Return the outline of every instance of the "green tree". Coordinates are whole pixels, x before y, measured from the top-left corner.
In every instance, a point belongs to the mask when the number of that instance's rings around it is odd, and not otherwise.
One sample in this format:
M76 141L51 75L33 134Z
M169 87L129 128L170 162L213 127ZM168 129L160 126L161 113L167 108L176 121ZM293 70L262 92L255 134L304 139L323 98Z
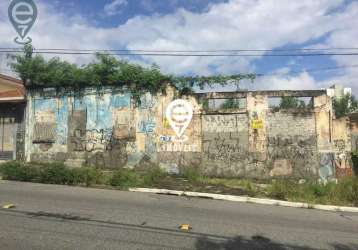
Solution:
M222 105L221 106L222 109L232 109L239 108L240 106L239 100L237 99L233 99L233 98L231 99L226 99Z
M10 56L11 60L10 66L19 76L25 83L26 87L30 88L47 87L61 87L80 88L89 86L114 85L128 88L131 92L133 97L138 100L142 92L148 92L155 93L164 91L168 83L173 83L182 94L189 94L193 92L194 87L204 88L204 86L211 86L215 84L227 85L234 81L237 83L243 79L250 79L252 82L255 78L255 74L220 75L212 76L195 76L191 77L185 76L175 76L163 74L157 65L153 65L147 68L140 65L131 63L106 54L96 54L95 60L91 63L80 66L61 60L57 57L47 60L40 54L35 54L32 45L26 45L23 50L24 53Z
M304 101L303 100L299 100L297 97L293 97L289 96L287 97L282 97L280 102L279 107L281 109L302 108L306 108L306 105Z
M350 113L358 110L358 102L355 97L355 96L350 94L346 94L346 95L340 98L334 98L333 101L333 106L335 114L336 117L339 118L344 116Z

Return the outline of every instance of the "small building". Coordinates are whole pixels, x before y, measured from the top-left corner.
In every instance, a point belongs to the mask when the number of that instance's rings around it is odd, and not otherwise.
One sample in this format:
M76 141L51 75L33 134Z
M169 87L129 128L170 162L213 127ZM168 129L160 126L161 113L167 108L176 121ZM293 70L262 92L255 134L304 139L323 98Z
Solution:
M340 99L347 95L352 95L352 89L350 88L344 87L344 86L340 84L336 84L327 89L327 94L331 97L333 97L337 99Z
M24 159L24 135L25 131L24 124L24 112L26 104L25 89L22 81L12 77L0 74L0 161L7 160Z

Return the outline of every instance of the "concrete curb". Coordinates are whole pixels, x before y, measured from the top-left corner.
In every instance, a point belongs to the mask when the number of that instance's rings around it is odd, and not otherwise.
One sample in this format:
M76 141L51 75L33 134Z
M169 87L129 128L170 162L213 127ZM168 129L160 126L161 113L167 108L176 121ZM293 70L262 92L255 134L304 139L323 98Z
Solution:
M227 195L207 193L191 192L164 189L136 188L130 188L129 191L134 192L140 192L149 193L162 194L182 196L194 197L203 198L208 198L218 200L222 200L238 202L254 203L257 204L270 205L299 208L314 209L329 211L340 212L349 212L358 213L358 207L348 207L325 205L317 205L305 203L297 202L291 202L279 200L268 199L254 198L245 196L241 196Z

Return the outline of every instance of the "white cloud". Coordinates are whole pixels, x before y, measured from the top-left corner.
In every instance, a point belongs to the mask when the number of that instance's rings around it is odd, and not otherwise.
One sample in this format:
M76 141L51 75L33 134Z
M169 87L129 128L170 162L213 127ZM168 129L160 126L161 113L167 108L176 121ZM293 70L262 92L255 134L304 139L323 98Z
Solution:
M111 16L117 15L117 14L121 13L122 9L122 7L126 6L128 4L127 0L113 0L112 2L105 5L104 7L104 11L106 15Z
M276 90L282 89L285 90L299 90L299 89L303 90L314 89L318 87L315 80L306 72L304 72L296 76L290 76L286 74L281 74L283 75L278 74L262 77L258 77L256 81L255 82L255 87L259 89Z
M232 0L227 3L213 4L204 13L193 13L183 9L167 15L137 16L114 28L95 27L80 16L70 17L64 13L58 13L54 8L39 1L39 15L38 20L29 34L33 39L34 46L38 48L108 49L120 48L153 50L199 50L249 48L271 49L289 44L300 44L320 37L329 34L328 39L320 46L337 47L358 47L355 43L358 39L358 3L354 2L340 12L331 11L342 4L344 0L305 0L297 1L275 0ZM255 69L254 60L258 58L246 57L145 57L141 59L144 64L156 63L166 72L176 74L203 74L251 72ZM296 76L288 76L281 74L258 79L254 85L258 88L314 88L328 85L331 81L318 82L306 72ZM0 47L14 47L13 38L17 35L7 20L0 18ZM352 82L351 87L357 87L353 80L358 78L358 68L352 68L345 71L343 76L332 78L332 81ZM112 14L127 3L117 0L107 5L107 13ZM333 57L332 59L339 65L352 64L358 58L348 57ZM93 59L88 56L66 56L65 58L77 63L83 63ZM7 6L10 1L0 1L0 17L6 15ZM311 68L320 67L313 64Z

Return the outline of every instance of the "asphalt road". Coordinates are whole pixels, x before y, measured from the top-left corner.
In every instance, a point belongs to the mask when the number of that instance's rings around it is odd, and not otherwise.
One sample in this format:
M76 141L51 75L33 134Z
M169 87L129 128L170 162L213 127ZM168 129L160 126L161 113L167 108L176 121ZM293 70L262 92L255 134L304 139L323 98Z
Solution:
M0 181L0 206L10 203L17 205L12 209L0 209L0 249L111 249L196 249L200 250L223 249L326 249L358 250L358 214L319 211L315 210L290 208L200 199L190 199L181 197L85 188ZM193 226L190 232L181 232L177 227L185 222Z

